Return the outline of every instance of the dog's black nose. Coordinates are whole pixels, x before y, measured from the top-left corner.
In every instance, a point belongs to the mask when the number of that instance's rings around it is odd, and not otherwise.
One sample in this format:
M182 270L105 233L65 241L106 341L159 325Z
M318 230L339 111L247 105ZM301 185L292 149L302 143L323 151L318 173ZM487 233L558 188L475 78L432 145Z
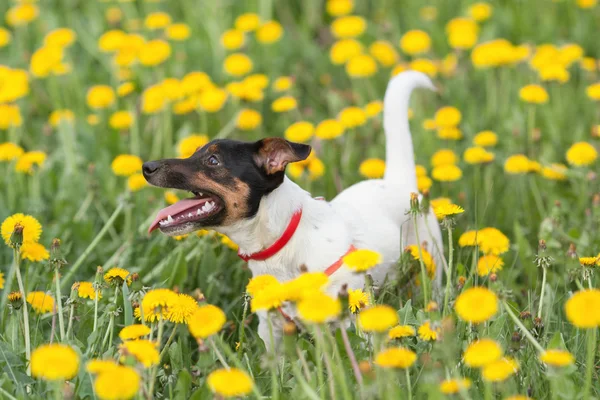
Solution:
M161 164L159 162L155 161L148 161L150 162L145 162L142 167L143 173L145 177L148 177L154 174L159 168Z

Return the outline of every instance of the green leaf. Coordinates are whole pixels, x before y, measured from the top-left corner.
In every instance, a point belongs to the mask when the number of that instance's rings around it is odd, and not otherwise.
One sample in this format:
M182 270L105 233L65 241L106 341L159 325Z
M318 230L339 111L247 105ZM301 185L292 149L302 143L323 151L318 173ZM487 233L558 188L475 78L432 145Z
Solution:
M413 313L412 305L412 301L410 298L405 304L398 312L400 324L405 325L416 325L418 322Z
M175 340L170 346L168 352L171 365L174 375L184 368L183 363L183 359L182 352L181 348Z
M123 297L124 315L124 320L125 326L130 326L133 322L133 312L131 304L132 303L128 300L129 292L128 286L126 281L123 282L122 293Z
M175 399L183 399L188 398L191 387L192 381L192 377L186 369L183 369L179 372L177 382L175 388Z

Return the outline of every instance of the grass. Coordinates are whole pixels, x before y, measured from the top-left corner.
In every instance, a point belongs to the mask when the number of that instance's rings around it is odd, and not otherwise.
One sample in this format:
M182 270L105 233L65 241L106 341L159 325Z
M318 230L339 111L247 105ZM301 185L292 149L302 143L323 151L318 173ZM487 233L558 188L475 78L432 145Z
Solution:
M48 158L29 175L14 171L18 160L0 162L0 221L17 212L34 216L44 228L39 242L49 249L53 238L61 239L61 254L67 262L56 281L52 262L23 260L19 265L24 292L62 293L61 308L38 314L29 307L27 329L22 312L11 303L0 311L0 398L94 397L93 380L83 366L92 358L117 358L120 328L133 323L132 310L149 288L173 288L221 307L229 320L219 334L199 346L184 326L167 323L160 335L162 360L152 372L134 364L143 379L137 398L210 398L206 376L225 363L248 371L255 383L254 397L289 398L444 398L439 385L444 378L471 378L472 387L455 395L462 398L501 398L524 393L536 399L589 398L598 394L594 330L578 329L567 320L563 307L574 291L599 285L594 268L582 268L576 257L595 256L600 251L597 164L569 168L564 181L552 181L537 173L508 175L502 167L509 156L522 152L541 164L566 163L565 153L573 143L583 141L598 147L599 105L586 95L586 87L598 81L599 49L594 34L600 15L600 8L581 9L572 1L491 2L493 15L481 24L477 43L499 38L526 45L577 43L597 63L594 71L585 71L578 61L569 66L570 79L566 83L543 82L527 62L483 70L473 66L469 50L450 49L444 27L450 19L466 15L471 2L428 1L437 11L437 18L427 21L421 15L424 2L409 0L397 4L389 1L356 2L353 13L366 19L367 29L358 39L366 47L375 40L389 40L401 57L397 64L407 65L412 59L397 47L402 34L413 28L429 33L433 45L423 58L441 60L450 53L456 55L457 68L435 78L440 93L417 92L413 95L411 127L417 162L430 170L430 157L442 147L455 150L464 176L456 182L432 182L430 198L446 196L466 210L457 218L451 236L444 230L445 250L453 249L453 276L432 293L439 310L426 311L423 294L412 278L422 267L406 254L397 265L403 282L389 281L374 300L397 308L400 323L417 328L429 320L438 333L437 342L410 337L398 343L415 351L419 359L408 371L380 369L372 362L384 339L352 328L343 333L340 321L285 337L281 349L264 349L244 292L251 274L235 252L216 235L191 236L179 240L145 232L152 218L165 204L163 190L147 187L132 192L125 177L114 175L110 164L118 154L136 154L144 160L178 156L177 144L192 133L247 140L281 135L290 124L303 119L315 123L337 116L342 109L382 99L392 68L379 66L374 76L351 79L342 66L333 65L327 53L334 42L329 26L333 20L321 1L175 2L90 2L66 0L39 2L39 16L23 26L2 25L10 31L11 41L0 49L1 64L29 72L32 54L43 45L44 36L55 27L70 27L77 35L75 43L64 51L62 62L73 67L69 74L40 78L29 74L29 94L10 103L19 106L22 122L0 127L0 141L17 143L27 151L42 150ZM243 79L229 76L222 68L228 52L220 43L220 37L244 12L257 12L263 21L275 19L285 28L282 38L272 45L261 44L250 32L241 51L253 60L253 72L267 75L270 81L262 101L246 102L231 96L218 112L197 109L179 116L168 106L153 115L141 112L144 90L168 77L180 78L192 71L205 71L218 87ZM122 81L110 55L99 50L97 42L102 33L114 28L140 33L147 39L164 37L163 30L145 30L144 17L155 11L168 12L173 22L187 23L192 33L186 41L170 41L172 55L160 65L128 67L135 90L103 110L92 110L85 101L88 88L103 83L116 89ZM295 180L312 193L331 199L342 189L363 179L358 165L367 158L384 158L385 149L381 114L330 142L314 138L310 141L326 169L321 176L302 175ZM65 342L77 351L81 366L76 377L64 386L29 377L24 339L34 349L48 342ZM461 358L466 345L480 337L492 337L521 365L517 373L498 383L485 383L479 370L466 367ZM475 273L480 252L456 242L465 231L495 226L510 239L510 249L501 256L505 265L494 280ZM486 286L499 296L499 313L483 324L473 325L459 319L452 308L458 294L469 286ZM107 270L116 265L140 276L134 287L104 287L98 303L70 293L73 282L95 280L98 265ZM444 106L454 106L462 112L461 141L442 140L422 124ZM499 138L493 163L469 166L460 157L478 131L493 130ZM296 97L299 107L287 113L273 113L270 103L278 97L271 84L279 76L293 76L294 84L286 93ZM559 369L540 362L538 349L561 348L575 355L575 364ZM4 298L19 287L8 271L16 267L12 249L5 246L0 254ZM541 83L551 98L546 104L530 105L519 100L519 90L529 83ZM252 131L241 131L235 124L242 106L260 111L263 123ZM131 127L118 131L108 124L112 112L127 109L136 117ZM48 119L54 110L71 110L74 118L52 127ZM4 2L0 6L2 16L17 3ZM0 93L11 85L0 73ZM100 122L92 126L86 117L95 114ZM539 239L545 241L546 250L538 250Z

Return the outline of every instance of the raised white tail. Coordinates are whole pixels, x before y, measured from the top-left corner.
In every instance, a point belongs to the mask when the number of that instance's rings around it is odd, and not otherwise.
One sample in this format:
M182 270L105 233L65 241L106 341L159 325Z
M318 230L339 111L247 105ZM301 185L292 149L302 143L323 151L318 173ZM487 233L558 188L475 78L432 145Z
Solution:
M389 83L384 98L384 127L386 138L386 169L384 179L401 183L416 193L417 187L413 144L409 126L408 116L409 100L413 89L421 87L435 91L437 90L430 79L425 74L415 71L405 71L392 78Z

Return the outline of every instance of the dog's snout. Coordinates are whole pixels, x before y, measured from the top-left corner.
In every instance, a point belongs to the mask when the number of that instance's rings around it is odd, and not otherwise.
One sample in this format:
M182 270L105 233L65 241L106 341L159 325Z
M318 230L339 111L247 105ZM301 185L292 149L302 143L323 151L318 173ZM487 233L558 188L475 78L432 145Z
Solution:
M143 164L142 168L144 176L147 178L151 176L157 172L161 164L159 162L155 161L148 161Z

